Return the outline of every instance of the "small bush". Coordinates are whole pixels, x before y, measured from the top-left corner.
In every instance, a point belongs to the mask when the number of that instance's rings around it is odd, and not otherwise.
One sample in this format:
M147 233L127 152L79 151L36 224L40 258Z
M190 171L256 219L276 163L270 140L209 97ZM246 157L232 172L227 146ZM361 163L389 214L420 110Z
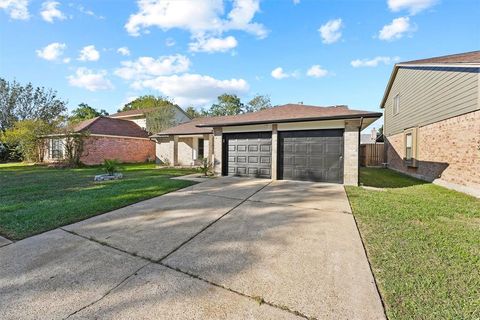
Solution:
M206 176L210 175L212 173L213 169L213 163L206 158L201 158L200 161L201 161L200 172L201 172Z
M105 159L104 162L103 167L106 173L110 175L113 175L119 171L119 161L118 161L114 159Z

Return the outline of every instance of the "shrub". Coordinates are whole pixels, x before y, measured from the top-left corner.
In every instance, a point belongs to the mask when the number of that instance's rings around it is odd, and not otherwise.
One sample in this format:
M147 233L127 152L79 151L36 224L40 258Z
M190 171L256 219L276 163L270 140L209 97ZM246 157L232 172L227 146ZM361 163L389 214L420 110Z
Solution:
M200 160L201 162L200 171L206 176L212 173L213 169L213 163L206 158L201 158Z
M113 175L118 172L119 168L119 163L117 160L113 159L105 159L104 162L103 166L106 173L110 175Z

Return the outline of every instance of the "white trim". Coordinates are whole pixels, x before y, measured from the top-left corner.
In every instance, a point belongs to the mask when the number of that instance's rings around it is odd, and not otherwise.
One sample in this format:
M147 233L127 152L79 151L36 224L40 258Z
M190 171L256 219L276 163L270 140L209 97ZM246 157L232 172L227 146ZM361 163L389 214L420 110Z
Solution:
M255 125L231 126L223 127L223 133L227 133L246 132L257 132L268 131L272 131L272 124L253 124Z
M402 67L438 67L457 68L471 68L480 67L480 63L474 63L468 64L470 63L454 64L456 63L448 64L435 63L429 64L430 63L414 64L410 64L406 63L408 64L398 64L395 66Z
M325 129L341 129L345 127L345 120L326 120L322 121L314 121L298 122L282 123L278 123L277 131L281 131L308 130Z

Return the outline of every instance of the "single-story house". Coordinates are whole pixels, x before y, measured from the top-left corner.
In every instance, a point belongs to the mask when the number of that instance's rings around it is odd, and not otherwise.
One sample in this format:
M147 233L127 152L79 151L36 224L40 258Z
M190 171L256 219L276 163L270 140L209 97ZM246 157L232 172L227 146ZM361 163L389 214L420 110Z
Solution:
M76 125L70 134L86 133L84 140L84 149L80 158L81 162L87 165L101 164L106 159L115 159L121 162L130 163L153 161L155 158L155 143L149 139L149 133L132 121L101 116L84 121ZM52 134L45 137L45 146L44 162L57 162L65 159L65 134Z
M469 194L480 196L480 51L471 52L398 63L394 67L380 105L384 110L384 136L387 147L387 160L389 168Z
M356 185L358 181L360 131L383 115L379 113L357 110L352 110L343 105L339 106L322 107L297 104L288 104L256 112L230 116L199 118L155 134L151 138L156 140L156 152L157 162L175 166L189 166L198 164L200 158L204 157L211 161L216 175L248 176L261 178L318 181Z

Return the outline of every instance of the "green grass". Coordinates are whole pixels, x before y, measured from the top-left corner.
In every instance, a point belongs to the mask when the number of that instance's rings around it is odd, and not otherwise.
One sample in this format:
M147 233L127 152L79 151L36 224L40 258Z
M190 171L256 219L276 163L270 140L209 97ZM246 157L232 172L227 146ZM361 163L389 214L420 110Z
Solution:
M360 177L362 185L382 188L386 191L367 190L361 187L346 187L348 196L368 253L369 259L383 299L389 319L480 319L480 200L470 196L408 177L387 169L362 169Z
M188 174L194 172L192 169L156 169L154 164L121 165L121 171L124 175L124 179L115 181L93 182L94 175L103 173L102 167L90 167L75 169L60 169L19 164L0 164L0 234L10 239L17 240L97 215L146 199L161 195L191 185L191 181L171 180L170 177Z

